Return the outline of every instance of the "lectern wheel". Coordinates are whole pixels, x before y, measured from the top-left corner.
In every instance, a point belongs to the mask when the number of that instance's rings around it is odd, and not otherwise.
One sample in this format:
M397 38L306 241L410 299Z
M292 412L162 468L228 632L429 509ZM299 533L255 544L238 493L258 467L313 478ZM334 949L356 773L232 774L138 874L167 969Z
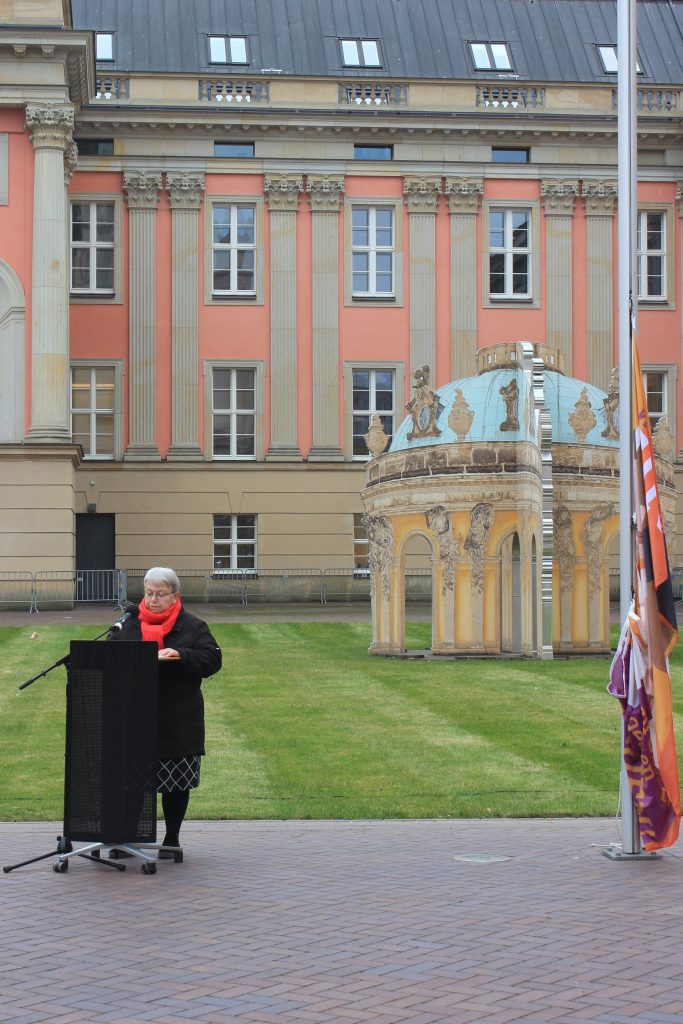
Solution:
M69 865L67 861L58 861L53 864L53 869L55 873L67 873Z
M142 873L146 875L155 875L157 870L157 866L155 862L150 862L148 863L143 863L141 869Z

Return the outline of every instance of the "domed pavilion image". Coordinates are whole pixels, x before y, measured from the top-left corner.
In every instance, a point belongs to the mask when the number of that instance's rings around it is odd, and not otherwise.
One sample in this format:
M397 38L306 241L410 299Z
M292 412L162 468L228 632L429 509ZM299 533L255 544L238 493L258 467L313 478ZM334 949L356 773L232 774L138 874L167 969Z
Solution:
M605 653L609 651L609 564L619 533L619 472L618 373L613 370L609 393L564 373L560 353L542 344L519 342L493 345L478 352L478 374L431 390L429 366L417 370L408 412L385 453L387 438L377 417L365 438L371 453L363 496L368 537L373 635L370 654L393 656L404 655L406 551L417 536L428 542L432 569L432 655L513 655L550 658L555 653ZM665 420L660 420L654 436L660 491L669 537L674 525L673 439Z

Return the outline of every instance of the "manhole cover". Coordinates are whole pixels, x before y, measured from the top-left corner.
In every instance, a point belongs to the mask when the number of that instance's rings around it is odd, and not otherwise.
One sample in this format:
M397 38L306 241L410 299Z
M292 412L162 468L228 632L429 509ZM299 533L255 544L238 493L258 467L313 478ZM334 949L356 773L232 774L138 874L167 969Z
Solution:
M504 862L512 859L508 856L502 855L474 854L470 854L468 855L456 855L453 859L458 862L475 863L489 863Z

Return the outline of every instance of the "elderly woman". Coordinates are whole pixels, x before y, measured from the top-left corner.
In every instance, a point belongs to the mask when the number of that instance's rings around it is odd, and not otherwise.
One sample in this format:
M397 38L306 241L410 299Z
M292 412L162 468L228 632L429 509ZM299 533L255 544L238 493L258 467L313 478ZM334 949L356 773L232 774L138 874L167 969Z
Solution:
M144 578L144 595L139 607L139 617L126 622L116 639L154 641L158 644L159 680L158 790L162 795L162 805L166 827L164 847L179 847L179 833L188 806L190 789L198 787L200 774L200 758L205 752L204 704L201 689L201 680L218 672L222 663L221 650L205 623L185 610L180 600L180 584L176 574L171 568L155 567L148 570ZM170 858L174 854L162 850L159 856Z

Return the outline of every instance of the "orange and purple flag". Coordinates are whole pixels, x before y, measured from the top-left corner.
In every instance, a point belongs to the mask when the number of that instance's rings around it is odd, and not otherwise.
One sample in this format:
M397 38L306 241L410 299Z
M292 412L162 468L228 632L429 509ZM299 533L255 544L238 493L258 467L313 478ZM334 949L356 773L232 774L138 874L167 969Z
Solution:
M624 717L624 761L637 811L642 846L648 851L671 846L678 837L681 814L680 790L674 737L671 689L668 657L678 638L675 608L657 480L652 435L635 336L633 342L633 418L636 551L635 599L623 628L618 648L611 668L609 692L621 700Z

